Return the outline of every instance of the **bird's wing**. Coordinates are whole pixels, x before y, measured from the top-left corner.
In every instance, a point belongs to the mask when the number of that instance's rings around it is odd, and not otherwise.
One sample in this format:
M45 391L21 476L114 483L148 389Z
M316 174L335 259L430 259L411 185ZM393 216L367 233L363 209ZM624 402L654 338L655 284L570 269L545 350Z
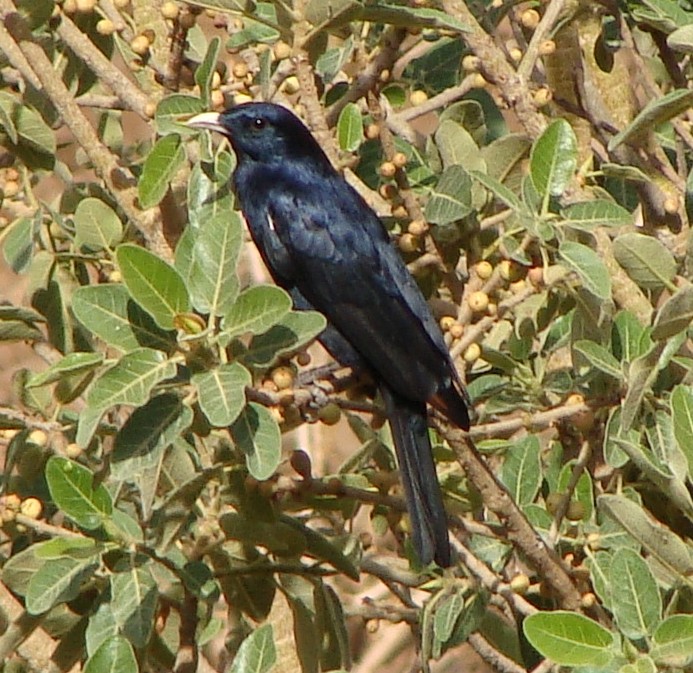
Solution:
M294 282L310 303L323 313L379 375L402 395L423 401L428 399L450 380L452 374L447 352L442 336L418 287L391 243L380 220L352 189L340 179L274 189L268 205L268 216L271 227L285 248L295 271Z

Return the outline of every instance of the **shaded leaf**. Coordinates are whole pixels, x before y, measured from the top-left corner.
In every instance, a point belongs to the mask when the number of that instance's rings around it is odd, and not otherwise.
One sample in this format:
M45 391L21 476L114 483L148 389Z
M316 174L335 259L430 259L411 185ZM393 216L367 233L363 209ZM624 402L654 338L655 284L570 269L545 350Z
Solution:
M197 374L192 377L192 382L198 392L198 400L201 408L212 426L223 427L232 424L241 412L246 402L245 389L253 383L251 376L247 369L237 362L223 364L209 371Z
M655 238L642 234L631 232L617 237L613 242L613 250L615 258L628 274L641 288L659 288L668 286L676 273L676 263L672 255L662 243Z
M558 197L563 193L574 174L577 166L577 142L573 129L565 119L557 119L551 123L534 144L530 156L530 173L534 186L542 197Z
M151 208L159 203L165 195L169 187L170 182L185 160L185 152L179 135L174 133L160 138L146 157L138 183L138 194L140 205L143 209Z
M608 270L597 253L587 246L571 241L564 241L559 248L559 254L565 263L579 275L584 287L599 299L606 300L611 297L611 281Z
M341 110L337 125L337 132L340 149L344 151L351 152L355 151L363 141L364 137L362 116L359 107L354 103L349 103Z
M245 454L248 469L252 476L259 480L268 479L274 472L279 464L281 456L281 436L278 425L267 408L258 404L251 402L244 409L230 429L235 445Z

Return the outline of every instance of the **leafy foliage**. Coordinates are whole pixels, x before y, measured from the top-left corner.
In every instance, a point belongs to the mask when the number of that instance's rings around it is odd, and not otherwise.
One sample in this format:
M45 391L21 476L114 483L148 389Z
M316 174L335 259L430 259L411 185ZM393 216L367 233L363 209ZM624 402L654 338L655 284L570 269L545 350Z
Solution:
M15 651L25 670L70 670L133 672L208 667L240 673L263 673L281 665L308 673L350 669L357 625L404 621L419 626L422 666L469 643L499 669L517 673L544 657L562 667L623 673L688 669L692 663L693 389L691 377L693 158L688 119L692 12L688 2L576 3L551 25L534 8L500 3L199 0L185 5L117 2L8 0L1 35L2 253L8 269L25 281L25 300L0 305L0 341L29 343L47 364L15 369L11 396L0 410L5 456L1 512L3 608L13 627L0 634L0 652ZM390 438L367 382L306 365L322 352L310 345L326 325L322 315L296 310L284 290L263 283L230 188L235 159L226 145L184 126L187 116L252 98L280 100L301 113L347 176L383 218L439 318L477 412L471 435L498 477L484 484L449 429L436 424L436 456L462 561L449 575L416 565L407 538L408 522L388 492L396 482ZM307 453L297 450L292 430L322 421L300 437L314 456L329 439L319 429L341 419L339 442L357 444L345 463L324 460L315 471ZM345 579L392 588L388 598L357 602ZM516 43L489 53L486 32L503 41L512 21ZM411 562L408 573L391 551Z

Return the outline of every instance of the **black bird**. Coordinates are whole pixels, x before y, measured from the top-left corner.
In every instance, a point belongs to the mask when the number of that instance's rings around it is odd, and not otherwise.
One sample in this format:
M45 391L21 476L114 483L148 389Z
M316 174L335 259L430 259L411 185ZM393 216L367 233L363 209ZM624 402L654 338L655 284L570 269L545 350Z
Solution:
M233 181L235 192L252 237L276 283L290 291L297 309L315 309L325 314L330 327L318 338L340 363L367 367L379 385L391 426L412 526L413 543L421 562L451 565L446 517L428 433L427 402L441 411L459 427L469 429L467 398L453 365L441 333L423 296L392 243L381 221L358 193L338 173L307 128L291 111L271 103L246 103L219 113L200 113L186 122L192 127L217 131L227 137L238 159Z

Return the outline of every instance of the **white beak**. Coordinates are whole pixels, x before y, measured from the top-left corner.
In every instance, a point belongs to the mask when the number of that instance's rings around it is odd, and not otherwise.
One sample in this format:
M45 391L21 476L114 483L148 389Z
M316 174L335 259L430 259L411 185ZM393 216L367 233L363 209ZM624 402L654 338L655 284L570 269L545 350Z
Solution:
M200 129L205 129L215 131L222 133L229 133L220 122L220 114L215 112L203 112L192 117L185 122L187 126Z

